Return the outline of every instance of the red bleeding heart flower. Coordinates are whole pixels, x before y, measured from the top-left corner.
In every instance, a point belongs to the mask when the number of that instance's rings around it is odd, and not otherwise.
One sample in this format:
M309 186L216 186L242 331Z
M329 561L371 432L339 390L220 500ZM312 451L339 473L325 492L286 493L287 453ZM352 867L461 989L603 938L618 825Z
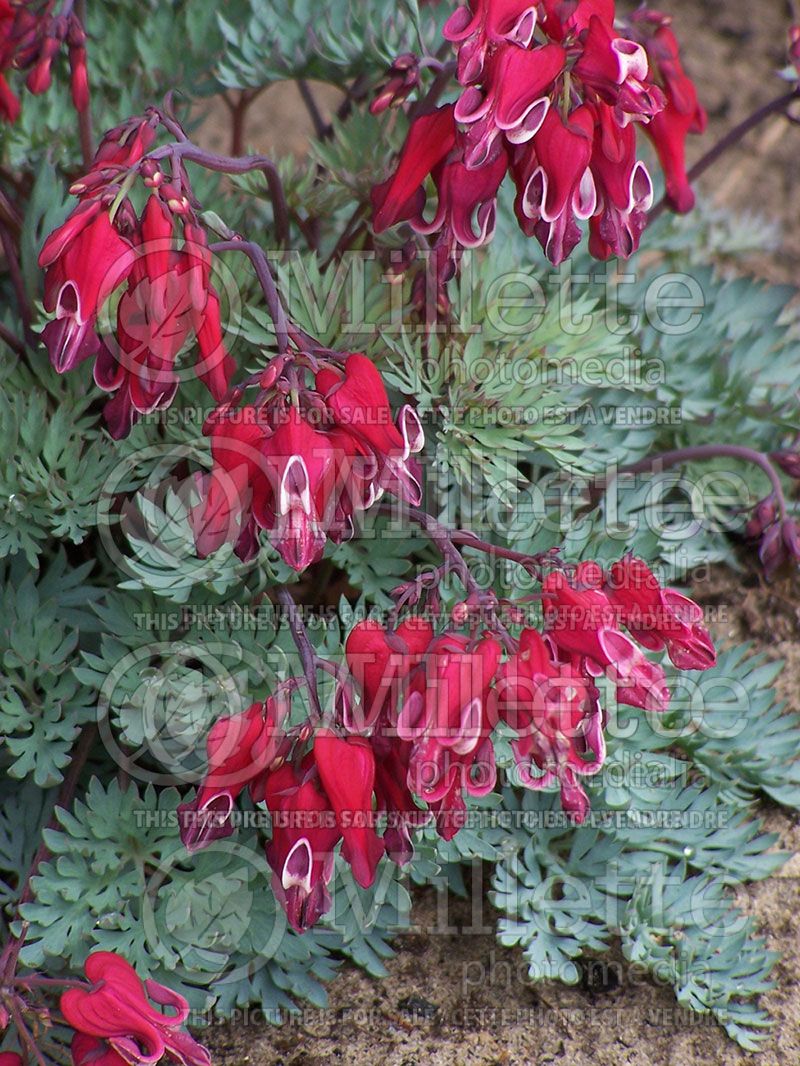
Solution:
M703 610L692 600L673 589L662 587L647 565L640 559L628 555L611 566L603 590L617 612L617 616L638 643L651 650L666 648L672 662L680 669L708 669L716 663L716 654L713 643L703 621Z
M477 169L469 169L463 159L455 158L438 166L433 176L438 195L437 211L429 223L420 218L411 223L417 232L425 234L443 230L449 243L466 248L478 247L490 240L494 232L496 220L496 200L499 188L507 172L508 158L505 149L501 149L493 161ZM455 258L451 250L450 259Z
M203 558L215 551L224 543L233 541L237 555L246 561L257 552L256 527L253 512L254 496L266 496L271 489L261 448L270 430L253 408L245 408L239 411L229 410L217 416L205 430L210 435L213 471L200 481L203 502L192 512L192 525L198 554Z
M408 785L412 792L426 802L435 815L439 834L448 840L461 828L466 810L463 791L478 796L490 792L496 781L495 754L489 737L493 726L489 718L488 693L500 661L501 645L489 635L474 642L462 634L446 633L433 640L411 677L397 723L397 736L412 743L408 767Z
M576 220L587 220L595 212L597 201L595 182L590 166L594 128L594 112L584 105L572 111L565 122L555 109L549 110L540 129L529 144L518 150L512 170L517 187L515 210L523 230L536 236L552 264L558 265L569 256L582 235Z
M429 113L417 117L412 123L395 172L388 180L372 189L373 223L376 232L381 232L399 221L418 216L424 206L425 198L423 184L436 165L447 156L455 144L456 130L453 114L453 105L445 105Z
M636 249L653 200L651 176L636 155L636 126L641 126L655 143L666 174L668 203L682 211L692 203L683 165L683 142L688 131L701 129L705 118L691 83L682 70L667 18L643 8L617 26L614 0L543 0L537 5L518 0L470 0L447 20L443 33L458 51L457 76L463 90L456 102L414 119L393 176L373 190L374 228L377 233L402 220L423 234L439 233L433 248L436 257L439 304L447 307L443 287L452 275L461 249L487 242L492 237L494 201L507 168L501 161L508 158L517 189L516 213L524 233L537 236L550 260L557 264L571 254L581 237L580 221L591 219L590 252L598 258L629 257ZM431 222L424 221L425 181L431 175L436 183L440 202ZM546 186L559 185L557 194Z
M635 251L647 220L647 212L653 203L653 188L649 173L643 163L636 156L636 134L633 126L619 127L609 105L599 101L595 105L596 124L591 167L598 195L598 213L591 218L590 250L596 258L607 259L612 253L625 259Z
M97 315L106 298L131 272L136 257L132 242L119 231L100 202L92 201L78 206L62 225L48 237L39 256L39 265L46 269L44 306L47 311L55 312L55 319L46 326L42 334L54 367L60 374L70 369L83 359L95 353L100 344L93 331Z
M501 666L493 695L495 714L517 732L518 737L512 744L520 781L527 787L537 789L545 788L557 781L560 787L562 806L580 821L584 820L589 808L588 800L578 778L595 774L601 769L605 756L602 716L595 686L572 665L558 662L540 633L532 629L527 629L521 634L518 653Z
M571 579L561 570L548 575L541 586L546 633L555 645L568 659L572 658L588 676L604 672L616 686L619 702L654 711L667 709L669 694L662 668L646 658L633 641L619 630L616 609L603 590L604 574L596 563L585 562L579 565Z
M404 405L394 420L381 374L367 356L352 352L345 361L343 376L332 369L322 370L316 376L316 386L336 424L370 451L378 464L372 503L386 490L414 505L420 504L422 492L419 477L419 465L410 457L421 450L424 440L422 428L415 410L409 405Z
M483 71L487 55L494 48L503 44L515 44L525 48L531 43L537 20L537 4L526 0L470 0L469 4L458 7L443 26L443 37L459 46L458 78L462 85L468 85L480 78Z
M650 82L648 56L643 46L638 42L617 36L607 22L598 15L592 15L583 40L583 50L574 67L574 74L583 81L584 85L594 90L601 99L613 107L615 118L620 126L626 126L631 119L638 119L647 123L664 108L665 100L662 90Z
M615 0L542 0L542 28L553 40L578 39L589 26L593 17L599 18L609 29L613 26L615 15Z
M363 887L368 887L373 883L377 865L385 850L383 840L375 833L372 803L375 779L375 757L369 741L362 737L341 737L327 729L319 729L315 735L313 753L323 787L330 800L343 841L342 854L351 867L356 881Z
M326 529L330 521L328 506L335 488L334 449L328 436L312 427L294 406L289 406L285 417L261 446L271 490L263 496L254 496L254 512L258 524L269 531L271 540L287 564L300 571L321 557L326 543Z
M60 11L53 12L53 4L46 4L37 12L29 3L14 3L4 0L0 5L0 71L8 69L28 70L25 85L32 94L41 94L48 90L52 82L52 63L64 45L68 46L71 94L75 108L80 112L85 111L89 103L89 91L85 44L86 34L76 13L67 5ZM0 115L6 122L16 122L20 109L19 101L9 87L4 75L0 72Z
M18 98L12 90L3 74L0 73L0 118L9 123L14 123L19 116L20 110L20 103Z
M414 853L411 832L424 826L431 819L430 811L419 808L408 784L409 762L413 748L412 744L400 742L394 737L377 734L372 739L375 756L375 810L385 815L386 827L383 833L383 840L387 856L398 865L403 865L410 861Z
M312 755L308 755L297 768L288 762L268 776L265 788L265 799L272 817L272 837L266 848L267 859L273 871L273 889L295 930L300 933L311 927L330 908L331 900L328 888L334 869L334 848L342 837L329 801L319 786Z
M419 59L414 53L405 53L395 58L382 85L378 88L369 108L370 112L375 115L380 114L390 107L395 107L402 103L419 83Z
M413 455L423 447L424 437L416 412L407 404L394 419L381 376L370 360L359 353L351 353L341 366L332 362L316 369L314 388L300 388L297 405L286 401L285 357L273 375L271 370L262 407L222 408L208 423L205 431L211 435L214 466L211 475L198 480L205 501L191 513L198 553L204 557L226 541L234 541L240 558L250 558L257 549L256 528L265 529L286 563L299 571L319 559L329 538L338 542L352 535L358 515L375 503L387 490L416 505L421 500L420 469ZM302 371L298 363L291 363L293 375Z
M344 723L350 733L371 730L382 714L391 720L405 681L411 671L419 662L433 639L433 627L425 618L410 617L399 624L395 630L388 632L381 623L367 619L354 626L346 639L345 650L348 667L361 692L362 702L354 709L350 709Z
M210 1066L210 1056L206 1048L195 1041L182 1027L188 1017L189 1005L183 997L151 979L142 982L131 965L125 959L111 952L99 951L87 957L84 969L92 987L86 989L70 988L61 997L60 1006L66 1022L76 1031L72 1046L74 1066L86 1066L97 1062L110 1066L126 1063L130 1066L143 1066L156 1063L165 1055L182 1066ZM166 1014L155 1006L171 1008L173 1013Z
M97 355L94 372L96 384L114 395L104 410L112 437L124 437L140 415L170 405L177 389L176 357L194 335L202 358L195 370L218 401L224 397L234 366L222 342L218 296L209 281L210 257L200 228L185 225L182 245L175 238L173 216L157 196L150 196L139 221L128 206L118 211L112 223L103 195L82 202L62 226L48 237L38 259L45 272L45 309L55 312L55 319L44 328L43 337L57 372L66 372L88 356ZM116 336L102 339L96 333L97 314L107 297L124 281L128 285L118 304Z
M707 114L699 103L694 84L682 67L677 39L668 25L660 25L646 45L651 64L662 80L666 104L662 111L653 117L643 129L655 146L665 176L667 200L673 209L683 214L694 207L695 197L686 175L685 158L685 144L687 135L703 133L707 124Z
M282 727L289 706L284 700L271 697L262 703L255 703L240 714L219 719L211 728L206 741L208 768L206 775L193 801L178 806L178 818L182 841L189 851L199 850L215 839L230 835L233 831L230 818L237 797L248 785L256 800L262 798L263 786L262 778L276 759L284 735Z
M511 47L495 52L486 69L486 88L471 87L464 91L455 107L454 119L468 127L465 139L464 162L471 171L492 160L499 149L495 143L503 136L512 144L528 142L540 127L550 106L550 89L566 64L566 54L559 44L548 44L533 50Z

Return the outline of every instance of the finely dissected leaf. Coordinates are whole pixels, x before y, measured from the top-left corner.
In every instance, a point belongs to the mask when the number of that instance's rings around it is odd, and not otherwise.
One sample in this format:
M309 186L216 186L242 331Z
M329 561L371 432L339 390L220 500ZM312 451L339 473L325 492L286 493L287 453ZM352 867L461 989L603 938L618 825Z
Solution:
M95 716L92 692L75 675L72 668L78 663L79 626L86 621L92 629L89 607L100 591L84 584L80 591L84 609L75 608L75 590L87 579L91 563L70 572L63 556L58 556L41 578L18 556L0 569L0 607L3 613L0 628L0 652L4 671L0 681L0 736L11 761L7 771L18 780L30 775L40 789L59 783L70 758L71 747L81 727Z

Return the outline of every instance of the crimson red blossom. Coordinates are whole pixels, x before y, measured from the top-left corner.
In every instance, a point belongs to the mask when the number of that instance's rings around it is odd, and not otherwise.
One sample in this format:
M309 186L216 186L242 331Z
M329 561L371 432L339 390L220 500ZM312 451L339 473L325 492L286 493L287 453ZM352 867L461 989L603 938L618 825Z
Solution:
M645 562L632 556L627 556L611 566L605 581L604 589L620 620L637 642L647 649L658 651L665 647L673 664L680 669L706 669L716 664L716 653L710 636L704 624L702 610L694 601L672 589L662 587Z
M205 777L193 800L177 807L182 841L190 852L204 847L213 840L228 836L234 831L230 818L237 797L248 787L254 801L264 800L264 782L271 767L279 763L286 738L283 725L288 709L287 700L272 696L265 701L252 704L247 710L237 715L217 719L206 738L207 770Z
M299 933L314 925L321 916L330 909L331 899L328 887L334 870L334 850L341 837L330 802L320 786L313 755L309 753L298 766L288 763L276 770L266 782L265 800L272 817L271 839L266 849L266 857L273 871L272 884L276 897L284 908L292 926Z
M66 45L70 72L70 86L73 103L78 112L84 112L89 104L89 87L86 52L86 34L80 21L71 4L63 5L63 11L57 9L56 0L0 0L0 118L9 123L15 123L20 113L20 102L3 73L11 69L28 71L24 84L30 93L39 94L46 92L52 83L52 63Z
M695 196L686 175L685 144L688 135L703 133L707 124L707 114L699 102L695 86L681 64L679 46L668 17L652 13L657 16L656 30L646 41L647 53L655 73L663 83L665 106L644 129L656 149L665 176L666 196L671 208L682 213L688 212L694 206Z
M45 269L45 309L55 315L41 333L55 370L63 374L85 359L93 358L96 385L113 395L103 411L112 437L123 438L142 415L168 406L174 398L182 371L178 367L184 353L194 348L194 371L218 403L225 397L235 366L224 344L220 298L211 280L213 259L204 230L185 197L160 180L160 173L147 168L143 158L155 135L152 123L135 119L105 134L90 170L70 188L80 201L62 225L47 237L39 256L39 265ZM118 182L135 167L144 166L144 185L152 189L139 216ZM99 316L106 299L121 285L126 286L117 305L115 329L99 331Z
M410 674L397 722L397 735L411 744L407 777L408 787L434 811L438 831L444 839L451 839L463 825L466 812L465 793L476 796L485 795L493 789L496 782L494 751L490 738L492 727L488 714L488 694L499 665L502 647L494 637L487 635L476 640L461 634L445 633L431 641L419 665Z
M202 502L192 514L197 551L203 557L232 541L240 558L250 559L258 548L257 530L264 529L287 564L300 571L321 557L328 539L338 542L352 536L359 516L388 491L414 505L421 501L419 466L412 456L422 449L423 433L414 409L405 405L394 418L380 373L367 356L353 352L341 363L316 364L313 385L301 386L302 359L278 358L262 379L270 383L262 391L259 405L219 410L207 425L214 464L211 474L201 480ZM296 402L286 396L293 386Z
M619 629L617 611L603 589L604 573L596 563L586 562L578 565L572 577L561 571L548 575L542 585L545 631L561 660L573 664L578 672L591 677L605 672L615 685L620 702L652 711L662 711L668 706L669 695L663 669L647 658L633 640Z
M394 174L373 189L373 225L377 233L402 220L422 234L437 233L436 251L451 265L440 269L440 280L448 279L461 248L473 247L492 239L496 195L508 171L517 188L516 213L523 231L539 240L549 259L557 265L573 251L581 236L581 222L591 220L590 250L597 258L626 257L635 252L653 200L652 182L643 162L638 158L636 128L641 127L653 141L665 172L667 202L677 211L688 211L694 203L684 168L684 142L688 132L701 132L706 122L692 83L683 70L668 17L645 8L624 22L617 21L613 0L546 0L533 4L518 0L472 0L452 13L442 32L457 50L457 78L462 88L458 101L420 114L413 119ZM425 183L429 176L437 189L438 207L429 222L425 215Z
M210 1066L210 1054L183 1027L189 1013L188 1003L183 997L152 979L143 982L126 960L112 952L100 951L89 955L83 968L91 985L87 988L70 988L61 996L61 1011L68 1025L75 1030L71 1049L74 1066L152 1066L165 1056L181 1066ZM160 1007L167 1007L171 1013L165 1013Z
M496 716L516 731L517 737L512 743L520 783L531 789L543 789L555 783L559 784L562 807L582 822L589 810L589 801L578 777L594 775L601 769L605 755L602 712L597 687L574 663L557 661L551 644L535 629L525 629L521 635L518 652L502 665L494 693Z
M493 733L500 722L513 732L514 783L530 789L559 789L563 809L578 823L586 819L590 804L584 781L601 771L605 758L604 715L597 678L604 672L616 688L619 701L652 711L666 710L669 699L664 670L641 650L666 651L679 669L708 669L717 660L698 605L673 589L663 588L643 561L628 554L606 570L591 561L553 571L542 578L543 631L526 625L517 639L495 621L482 628L472 610L482 598L475 589L440 633L422 613L385 623L369 618L355 624L345 642L346 671L329 662L320 664L336 677L334 698L323 719L318 709L290 725L287 691L304 690L313 683L310 675L283 683L267 702L216 722L207 741L209 769L195 799L181 806L183 842L192 850L232 831L230 817L236 797L247 787L254 803L266 803L273 824L266 854L273 872L273 887L294 928L301 933L329 910L336 848L361 887L372 885L383 855L401 865L413 857L413 834L432 819L441 838L451 840L466 823L468 798L488 795L497 783Z

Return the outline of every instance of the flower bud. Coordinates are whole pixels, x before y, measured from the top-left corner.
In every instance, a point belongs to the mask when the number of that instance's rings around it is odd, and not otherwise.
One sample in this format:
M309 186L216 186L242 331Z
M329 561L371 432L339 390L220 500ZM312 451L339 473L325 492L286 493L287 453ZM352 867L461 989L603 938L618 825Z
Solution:
M190 215L190 206L187 199L173 183L161 183L158 187L158 194L172 212L177 215L186 216Z
M70 86L73 105L78 113L83 113L89 105L89 89L86 50L82 45L69 48L70 80Z
M800 480L800 452L789 450L783 450L771 453L770 457L787 476Z
M759 539L776 520L777 512L774 496L770 495L757 503L745 528L745 536L749 539Z
M759 555L767 580L771 579L786 559L786 549L781 528L776 522L765 531L759 550Z
M145 159L142 163L139 171L147 187L154 188L160 187L164 180L164 175L157 163L149 159Z
M35 95L42 94L48 90L52 82L51 67L51 57L47 56L38 61L26 78L26 85L29 91Z
M404 53L396 58L392 64L383 83L379 86L375 97L370 105L369 110L373 115L377 115L391 107L395 107L402 103L419 83L419 59L414 53Z
M781 532L783 543L788 551L790 557L796 560L800 560L800 537L798 534L798 524L794 519L788 518L782 523Z

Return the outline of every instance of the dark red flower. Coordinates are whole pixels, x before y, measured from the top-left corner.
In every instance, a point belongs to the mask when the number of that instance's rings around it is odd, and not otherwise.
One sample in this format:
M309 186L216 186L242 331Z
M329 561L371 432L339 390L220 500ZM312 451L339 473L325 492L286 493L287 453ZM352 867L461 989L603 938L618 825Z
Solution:
M499 188L507 172L508 156L503 147L492 161L476 169L469 169L461 158L455 158L439 165L433 175L438 195L437 212L429 223L420 218L411 222L417 232L425 234L441 230L463 248L475 248L492 239L496 220L496 200Z
M581 238L580 220L590 219L590 252L598 258L629 257L637 248L653 198L651 178L637 155L634 123L641 124L655 142L666 174L669 203L682 210L691 202L683 167L683 141L688 130L701 130L705 117L679 61L666 17L643 8L624 20L625 31L616 28L614 0L543 0L535 5L520 0L469 0L447 20L443 33L457 47L457 78L464 88L456 103L413 121L393 177L373 190L374 226L376 233L403 219L421 234L439 233L432 247L436 266L438 308L449 306L444 287L454 273L461 250L486 242L492 237L495 199L505 173L507 156L517 188L516 213L524 233L535 236L556 265L570 254ZM424 220L425 180L431 175L436 183L440 201L432 222ZM544 180L561 185L552 204Z
M124 437L141 414L169 406L178 388L176 358L194 336L201 355L195 370L218 402L223 399L235 366L222 341L219 299L209 280L211 257L200 228L185 225L182 245L176 241L173 216L157 195L150 196L138 221L129 205L111 223L104 195L81 203L62 226L48 237L38 259L45 269L45 307L57 315L42 332L56 370L63 372L90 355L97 355L94 374L98 386L114 394L104 411L112 437ZM128 285L118 303L116 334L102 339L95 334L97 314L107 296L124 280ZM134 139L142 133L129 130Z
M543 637L535 629L525 629L520 638L519 651L501 667L493 695L495 713L518 733L518 738L512 744L521 782L529 788L540 789L559 782L563 809L573 813L578 821L584 821L589 808L588 799L577 778L598 773L606 755L601 713L596 687L570 664L556 661ZM539 769L537 774L531 773L531 763Z
M549 91L566 64L566 54L559 44L547 44L532 50L509 46L495 52L486 67L484 88L470 87L462 93L455 107L454 116L457 122L467 125L463 163L471 170L491 161L499 150L501 137L514 144L527 142L540 127L550 106Z
M646 123L664 108L665 100L663 92L649 80L648 54L640 43L616 35L612 27L600 16L592 15L582 43L582 52L574 67L574 74L588 87L596 92L600 98L613 107L616 120L621 127L633 119L638 119Z
M588 106L582 105L571 113L565 123L554 107L549 110L541 127L531 142L519 150L512 169L517 187L515 210L523 230L536 236L550 261L556 266L569 256L582 235L576 220L586 220L595 212L597 200L595 184L590 165L594 127L594 113Z
M359 686L362 702L357 708L351 709L345 724L351 732L369 731L383 713L391 719L399 698L403 683L411 671L419 662L433 639L433 628L428 620L412 616L399 624L395 630L388 632L381 623L368 619L358 623L347 636L345 647L348 668Z
M47 311L55 312L55 319L46 326L43 335L54 367L60 374L70 369L79 361L97 351L98 343L93 331L99 309L110 294L130 273L135 261L135 252L131 241L121 234L109 217L108 210L97 200L79 205L61 226L48 237L39 255L39 265L46 269L44 306Z
M412 123L397 166L393 174L383 183L374 187L371 195L373 210L373 227L376 232L381 232L399 221L418 216L424 207L425 199L423 184L436 165L446 157L455 145L456 137L456 128L453 116L454 105L445 105L432 112L417 117Z
M95 154L92 170L115 167L121 170L127 169L139 162L155 140L156 132L154 127L147 119L133 118L105 133Z
M611 105L599 101L595 104L596 124L591 167L598 195L598 213L591 218L590 252L598 259L607 259L612 253L625 259L637 249L653 199L652 181L644 163L636 157L636 133L633 125L622 127L616 122Z
M60 1007L66 1021L76 1032L72 1047L74 1066L88 1066L98 1061L105 1066L117 1066L118 1061L134 1066L151 1066L165 1055L182 1066L210 1066L210 1054L182 1028L189 1014L188 1004L183 997L151 979L142 982L129 962L114 953L101 951L87 957L84 970L93 987L86 989L69 988L61 997ZM171 1008L172 1013L167 1015L152 1004Z
M299 768L287 763L268 776L264 796L272 816L272 837L266 848L267 859L273 871L273 890L286 912L292 926L298 933L307 930L330 908L331 899L328 887L334 868L334 848L342 836L328 799L319 788L312 756L307 756Z
M420 468L413 456L425 442L415 409L405 405L394 420L381 376L370 360L359 353L350 353L342 368L332 363L317 370L314 389L302 388L298 406L287 403L285 381L277 370L265 389L269 394L263 406L221 410L205 430L212 436L213 472L199 481L204 501L191 515L198 552L204 557L226 541L234 541L240 558L248 558L256 551L255 526L268 530L271 540L287 564L299 570L320 559L328 537L337 543L353 534L357 517L388 491L417 505L421 499Z
M271 436L264 441L262 448L271 491L263 496L254 495L254 514L259 525L269 531L270 539L286 563L299 571L321 558L327 539L326 530L331 521L328 505L335 490L334 450L328 435L312 427L295 406L290 406Z
M542 595L546 633L557 648L583 665L583 673L604 672L616 686L619 702L655 711L665 710L670 699L662 667L646 658L633 641L619 630L616 610L603 589L604 575L598 564L586 562L578 565L572 578L560 571L549 574L543 582Z
M88 107L89 93L85 46L86 34L76 13L68 7L53 12L53 4L35 5L28 2L11 3L7 0L0 2L0 117L9 122L15 122L19 114L20 105L1 72L10 68L27 71L26 86L32 94L41 94L48 90L52 82L52 63L66 42L68 48L73 102L79 112Z
M644 561L627 554L624 558L611 566L604 590L609 600L616 609L618 617L638 643L651 650L666 648L672 662L677 668L703 670L713 666L717 660L713 643L703 622L703 611L694 601L670 588L663 588Z
M267 496L271 491L262 449L270 429L251 407L237 411L229 411L217 417L206 430L210 435L213 471L201 481L203 501L193 512L192 523L197 551L200 557L206 557L228 541L234 543L237 554L247 561L257 550L254 531L253 498Z
M419 83L419 58L413 53L404 53L396 57L388 71L385 80L377 90L369 108L370 112L375 115L380 114L390 107L395 107L402 103Z
M547 35L556 41L569 37L576 38L589 27L592 18L597 17L609 28L613 27L615 15L615 0L541 0L542 14L542 26Z
M468 85L481 78L487 55L500 44L514 44L526 49L532 41L537 19L537 4L527 0L472 0L467 4L459 6L448 19L443 28L443 37L459 46L458 78L462 85Z
M327 729L319 729L315 734L313 752L320 779L336 816L336 821L343 839L342 854L351 867L355 879L360 886L367 888L373 883L378 863L385 852L384 842L375 832L372 802L375 779L375 757L370 743L366 738L354 736L342 737Z
M405 865L413 856L414 850L410 831L423 827L430 819L431 813L418 807L408 784L409 771L408 766L413 747L410 743L404 743L391 736L382 736L379 732L372 740L375 756L375 811L384 813L387 823L383 835L385 850L390 859L398 865Z
M373 502L386 490L414 505L420 504L421 496L418 464L410 457L421 450L424 439L419 419L413 407L405 405L394 419L381 375L371 360L361 353L351 353L345 361L343 376L332 369L325 369L316 374L316 387L333 416L334 422L373 453L378 465Z
M208 767L206 775L193 801L178 806L178 817L182 841L190 852L203 848L213 840L230 835L234 831L229 819L236 799L248 785L255 799L262 799L263 785L261 779L276 759L283 736L282 724L288 709L286 702L270 697L264 702L255 703L240 714L219 719L211 728L206 741Z
M682 67L677 39L668 25L661 25L646 44L651 63L662 79L667 106L644 126L644 130L655 146L665 176L667 200L672 208L679 212L688 212L694 206L695 196L686 176L685 159L685 141L689 133L703 133L707 124L707 114L699 103L695 86Z
M0 72L0 116L6 123L14 123L19 116L20 110L20 102L18 98L11 89L4 75Z
M413 743L408 765L408 785L412 792L426 802L435 815L438 831L447 840L461 828L465 811L463 792L483 796L495 786L496 774L493 745L489 739L493 723L489 721L488 693L500 661L501 647L493 637L487 636L475 641L458 633L446 633L434 639L411 677L397 723L397 736Z

